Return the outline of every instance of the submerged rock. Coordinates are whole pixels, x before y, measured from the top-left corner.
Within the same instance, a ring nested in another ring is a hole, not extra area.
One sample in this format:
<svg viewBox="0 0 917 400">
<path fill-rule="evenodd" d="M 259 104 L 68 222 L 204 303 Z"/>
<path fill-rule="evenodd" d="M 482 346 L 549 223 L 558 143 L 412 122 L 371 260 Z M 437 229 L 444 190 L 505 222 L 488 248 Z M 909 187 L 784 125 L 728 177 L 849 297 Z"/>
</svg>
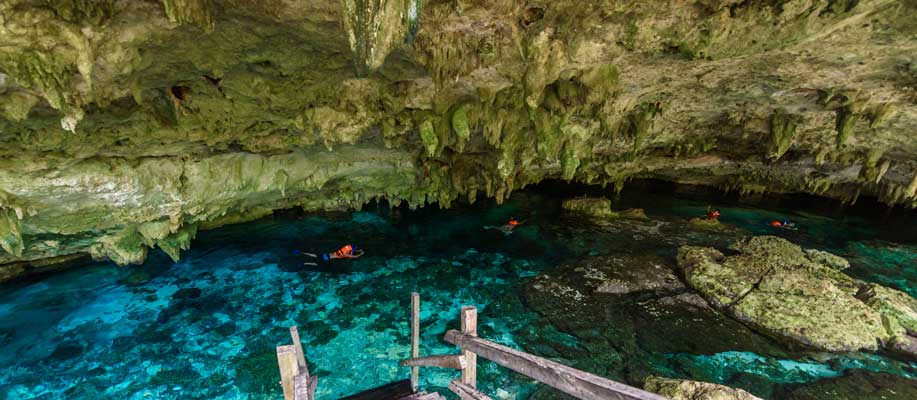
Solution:
<svg viewBox="0 0 917 400">
<path fill-rule="evenodd" d="M 884 373 L 859 370 L 850 370 L 842 377 L 823 379 L 813 383 L 799 386 L 794 390 L 779 397 L 789 400 L 818 400 L 827 399 L 850 400 L 911 400 L 917 398 L 917 382 L 913 379 Z"/>
<path fill-rule="evenodd" d="M 760 236 L 740 240 L 730 247 L 738 254 L 727 256 L 712 248 L 685 246 L 678 251 L 678 265 L 690 286 L 704 295 L 713 306 L 756 329 L 787 341 L 830 351 L 876 350 L 890 343 L 893 338 L 904 335 L 904 331 L 896 326 L 913 323 L 914 301 L 902 293 L 885 288 L 862 291 L 867 285 L 839 272 L 831 266 L 814 261 L 798 246 L 780 238 L 769 236 Z M 866 301 L 856 298 L 857 292 Z"/>
<path fill-rule="evenodd" d="M 611 257 L 591 257 L 575 260 L 538 276 L 525 286 L 524 294 L 527 305 L 541 314 L 562 332 L 576 337 L 582 342 L 578 347 L 556 348 L 549 353 L 537 347 L 528 349 L 536 354 L 547 354 L 569 360 L 578 368 L 638 385 L 652 372 L 653 355 L 682 353 L 705 354 L 729 351 L 754 351 L 760 354 L 785 356 L 786 352 L 771 340 L 753 332 L 745 326 L 709 307 L 703 298 L 689 292 L 674 274 L 674 265 L 663 257 L 648 255 L 626 255 Z M 594 354 L 607 355 L 599 359 Z"/>
<path fill-rule="evenodd" d="M 621 295 L 640 292 L 647 292 L 659 294 L 682 291 L 685 287 L 675 275 L 673 267 L 665 259 L 650 256 L 640 257 L 602 256 L 598 257 L 589 257 L 572 263 L 549 275 L 541 275 L 532 283 L 542 290 L 553 290 L 558 295 L 569 293 L 596 293 Z M 575 297 L 586 297 L 581 294 Z"/>
<path fill-rule="evenodd" d="M 743 390 L 717 384 L 689 380 L 677 379 L 671 379 L 656 377 L 650 377 L 646 379 L 644 387 L 645 390 L 659 394 L 673 400 L 763 400 Z"/>
</svg>

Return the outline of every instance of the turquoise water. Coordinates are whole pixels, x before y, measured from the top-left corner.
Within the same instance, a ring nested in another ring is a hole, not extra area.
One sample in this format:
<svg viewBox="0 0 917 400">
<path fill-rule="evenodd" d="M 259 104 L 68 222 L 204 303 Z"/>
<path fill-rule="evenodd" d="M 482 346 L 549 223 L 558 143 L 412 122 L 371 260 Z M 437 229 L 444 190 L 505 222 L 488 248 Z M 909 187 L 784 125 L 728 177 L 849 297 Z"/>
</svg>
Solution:
<svg viewBox="0 0 917 400">
<path fill-rule="evenodd" d="M 446 330 L 458 327 L 459 308 L 470 303 L 479 307 L 480 336 L 635 385 L 648 374 L 706 380 L 746 388 L 761 396 L 778 398 L 784 389 L 858 369 L 885 372 L 910 378 L 917 376 L 917 364 L 879 354 L 823 354 L 794 351 L 752 333 L 719 315 L 648 312 L 638 300 L 628 301 L 592 321 L 612 327 L 600 336 L 558 318 L 547 305 L 531 303 L 525 284 L 539 274 L 590 255 L 651 254 L 671 259 L 679 244 L 725 245 L 743 234 L 779 234 L 806 246 L 831 250 L 852 260 L 851 275 L 917 294 L 917 246 L 912 235 L 878 219 L 826 212 L 815 207 L 741 202 L 700 193 L 654 192 L 637 188 L 625 191 L 618 205 L 644 207 L 652 220 L 595 225 L 560 214 L 558 189 L 544 188 L 539 192 L 519 193 L 504 205 L 480 204 L 452 209 L 392 210 L 385 206 L 370 206 L 360 212 L 304 215 L 285 213 L 255 222 L 201 233 L 178 264 L 156 250 L 143 266 L 123 267 L 95 262 L 44 278 L 0 286 L 0 398 L 235 399 L 281 398 L 274 346 L 290 343 L 287 327 L 298 324 L 312 372 L 319 376 L 318 396 L 329 400 L 410 375 L 396 363 L 409 355 L 408 316 L 410 291 L 421 292 L 421 355 L 444 354 L 455 350 L 441 338 Z M 554 397 L 532 381 L 485 361 L 479 367 L 480 387 L 499 398 Z M 347 241 L 367 251 L 362 259 L 306 268 L 295 251 L 331 251 Z M 683 220 L 702 213 L 709 201 L 716 201 L 726 222 L 737 227 L 727 232 L 711 232 L 690 228 Z M 421 387 L 442 392 L 456 372 L 428 368 L 421 371 Z M 512 236 L 481 227 L 500 224 L 513 215 L 527 221 Z M 789 218 L 799 225 L 799 231 L 772 231 L 766 221 Z M 699 329 L 717 337 L 690 334 Z"/>
</svg>

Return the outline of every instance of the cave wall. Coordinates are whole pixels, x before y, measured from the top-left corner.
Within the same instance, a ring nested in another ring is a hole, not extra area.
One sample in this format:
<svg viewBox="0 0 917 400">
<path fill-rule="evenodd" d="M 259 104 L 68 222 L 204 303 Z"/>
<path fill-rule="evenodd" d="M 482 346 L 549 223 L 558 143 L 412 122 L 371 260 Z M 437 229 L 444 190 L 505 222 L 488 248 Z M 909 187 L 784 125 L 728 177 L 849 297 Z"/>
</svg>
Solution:
<svg viewBox="0 0 917 400">
<path fill-rule="evenodd" d="M 917 0 L 697 0 L 693 1 L 325 0 L 7 0 L 0 3 L 0 248 L 7 277 L 21 273 L 25 261 L 87 253 L 123 264 L 143 261 L 147 248 L 160 247 L 176 260 L 198 229 L 256 218 L 279 208 L 300 207 L 306 210 L 352 208 L 379 197 L 416 206 L 489 196 L 500 201 L 525 185 L 550 178 L 621 187 L 630 177 L 653 178 L 715 186 L 744 193 L 804 192 L 854 201 L 860 194 L 876 196 L 888 204 L 917 205 Z"/>
</svg>

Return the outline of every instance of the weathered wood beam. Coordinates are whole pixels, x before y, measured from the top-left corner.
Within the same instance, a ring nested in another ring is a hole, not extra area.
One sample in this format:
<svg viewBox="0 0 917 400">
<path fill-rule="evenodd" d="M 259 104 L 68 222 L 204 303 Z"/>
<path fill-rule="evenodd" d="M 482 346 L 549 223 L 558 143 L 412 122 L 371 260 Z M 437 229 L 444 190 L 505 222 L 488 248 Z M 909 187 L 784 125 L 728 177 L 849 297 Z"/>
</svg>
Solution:
<svg viewBox="0 0 917 400">
<path fill-rule="evenodd" d="M 420 320 L 419 316 L 420 312 L 420 301 L 419 294 L 414 291 L 411 295 L 411 355 L 412 359 L 417 359 L 419 356 L 419 330 Z M 411 373 L 411 382 L 412 386 L 415 391 L 418 389 L 419 381 L 419 366 L 412 366 Z"/>
<path fill-rule="evenodd" d="M 276 352 L 281 378 L 281 383 L 285 400 L 295 400 L 294 379 L 299 373 L 299 366 L 297 360 L 296 351 L 294 345 L 276 346 Z"/>
<path fill-rule="evenodd" d="M 449 385 L 448 389 L 458 395 L 461 400 L 492 400 L 492 398 L 481 392 L 469 386 L 464 384 L 457 380 L 452 380 Z"/>
<path fill-rule="evenodd" d="M 462 333 L 472 337 L 477 336 L 477 311 L 475 307 L 471 306 L 466 306 L 461 309 L 461 325 Z M 462 369 L 461 378 L 462 383 L 476 389 L 476 353 L 463 349 L 462 354 L 466 359 L 467 363 L 466 367 Z"/>
<path fill-rule="evenodd" d="M 449 330 L 445 336 L 445 340 L 461 348 L 465 352 L 472 352 L 505 367 L 537 380 L 580 399 L 639 400 L 666 400 L 664 397 L 563 365 L 546 359 L 522 352 L 455 330 Z"/>
<path fill-rule="evenodd" d="M 309 376 L 301 373 L 294 378 L 294 396 L 295 400 L 314 400 L 314 395 L 317 385 L 317 377 L 313 376 Z"/>
<path fill-rule="evenodd" d="M 434 367 L 447 368 L 459 370 L 464 370 L 467 366 L 467 361 L 464 355 L 439 355 L 435 356 L 432 356 L 413 358 L 400 361 L 399 366 L 425 367 Z"/>
<path fill-rule="evenodd" d="M 290 327 L 290 332 L 292 339 L 293 345 L 295 349 L 300 373 L 304 373 L 308 378 L 309 373 L 303 349 L 299 335 L 297 326 Z"/>
</svg>

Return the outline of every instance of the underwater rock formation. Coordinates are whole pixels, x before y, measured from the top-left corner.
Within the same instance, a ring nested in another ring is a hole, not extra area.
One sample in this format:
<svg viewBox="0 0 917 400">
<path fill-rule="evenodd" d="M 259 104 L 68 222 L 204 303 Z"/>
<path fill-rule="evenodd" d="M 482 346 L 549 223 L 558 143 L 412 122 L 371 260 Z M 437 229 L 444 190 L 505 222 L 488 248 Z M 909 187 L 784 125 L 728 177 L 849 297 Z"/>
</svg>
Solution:
<svg viewBox="0 0 917 400">
<path fill-rule="evenodd" d="M 758 330 L 793 343 L 836 352 L 879 349 L 885 347 L 908 354 L 913 347 L 913 319 L 917 310 L 917 302 L 905 293 L 856 280 L 837 271 L 830 263 L 824 264 L 821 256 L 811 257 L 798 246 L 781 238 L 770 236 L 759 236 L 743 239 L 729 247 L 739 254 L 727 256 L 713 248 L 685 246 L 678 251 L 678 265 L 690 287 L 701 293 L 711 305 Z"/>
<path fill-rule="evenodd" d="M 840 399 L 875 400 L 891 400 L 898 399 L 902 400 L 917 398 L 917 387 L 911 379 L 884 373 L 855 370 L 851 370 L 841 377 L 820 380 L 814 383 L 802 386 L 781 397 L 790 400 L 817 400 L 829 398 Z"/>
<path fill-rule="evenodd" d="M 141 262 L 148 248 L 158 246 L 177 259 L 195 230 L 255 218 L 280 208 L 297 207 L 309 210 L 358 206 L 374 199 L 446 206 L 459 199 L 475 200 L 479 195 L 502 200 L 515 190 L 547 178 L 621 187 L 629 177 L 656 178 L 746 192 L 803 192 L 853 201 L 860 195 L 873 195 L 890 204 L 917 205 L 917 99 L 917 6 L 910 0 L 744 2 L 655 0 L 642 2 L 547 0 L 516 1 L 322 0 L 305 2 L 232 0 L 80 1 L 11 0 L 0 3 L 0 226 L 0 264 L 82 253 L 126 263 Z"/>
<path fill-rule="evenodd" d="M 673 276 L 674 267 L 661 258 L 642 256 L 619 257 L 592 257 L 578 260 L 543 273 L 526 285 L 524 295 L 526 305 L 542 315 L 559 330 L 575 337 L 582 342 L 581 348 L 568 351 L 565 358 L 574 367 L 634 385 L 641 385 L 652 372 L 653 353 L 713 353 L 723 351 L 754 351 L 760 354 L 786 355 L 776 343 L 755 333 L 740 323 L 714 310 L 698 295 L 690 292 Z M 630 268 L 639 268 L 643 273 L 631 273 Z M 670 268 L 668 273 L 655 267 Z M 546 394 L 543 398 L 559 398 Z M 650 276 L 654 271 L 659 277 Z"/>
<path fill-rule="evenodd" d="M 645 390 L 659 394 L 673 400 L 761 400 L 760 398 L 752 395 L 744 390 L 732 388 L 717 384 L 689 380 L 675 379 L 671 379 L 656 377 L 648 377 L 644 386 Z"/>
</svg>

